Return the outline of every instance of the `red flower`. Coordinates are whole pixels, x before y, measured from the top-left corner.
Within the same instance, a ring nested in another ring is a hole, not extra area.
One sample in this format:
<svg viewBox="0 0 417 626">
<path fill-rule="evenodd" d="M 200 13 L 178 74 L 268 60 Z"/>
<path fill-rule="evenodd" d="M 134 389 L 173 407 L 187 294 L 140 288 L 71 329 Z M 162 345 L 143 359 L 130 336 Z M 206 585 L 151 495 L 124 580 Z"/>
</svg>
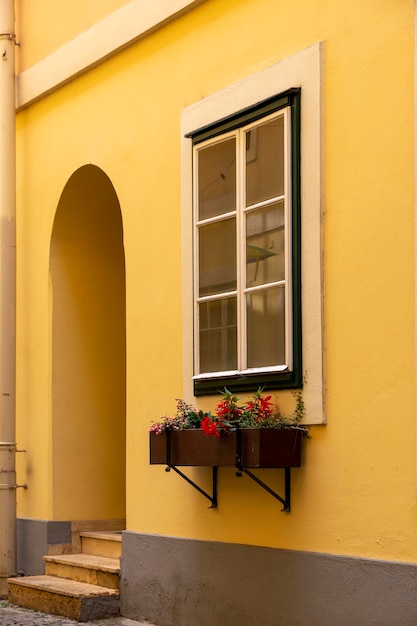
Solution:
<svg viewBox="0 0 417 626">
<path fill-rule="evenodd" d="M 205 417 L 201 422 L 201 427 L 205 434 L 213 436 L 220 437 L 220 432 L 217 428 L 217 426 L 215 422 L 211 418 L 207 417 Z"/>
<path fill-rule="evenodd" d="M 238 407 L 232 399 L 225 399 L 218 403 L 216 407 L 216 415 L 221 418 L 225 418 L 229 421 L 235 420 L 239 418 L 242 412 L 242 409 Z"/>
</svg>

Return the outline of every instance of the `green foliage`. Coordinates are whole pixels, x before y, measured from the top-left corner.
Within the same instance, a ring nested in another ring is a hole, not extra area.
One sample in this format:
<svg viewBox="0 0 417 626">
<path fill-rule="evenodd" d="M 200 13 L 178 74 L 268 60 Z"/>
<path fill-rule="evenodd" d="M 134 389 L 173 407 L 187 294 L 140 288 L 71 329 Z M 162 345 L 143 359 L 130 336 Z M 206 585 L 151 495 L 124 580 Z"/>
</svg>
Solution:
<svg viewBox="0 0 417 626">
<path fill-rule="evenodd" d="M 177 399 L 177 411 L 173 417 L 167 416 L 162 417 L 160 421 L 152 424 L 149 430 L 158 434 L 166 430 L 179 430 L 201 428 L 209 435 L 219 437 L 221 432 L 226 432 L 233 428 L 260 428 L 291 429 L 296 428 L 302 431 L 307 437 L 309 428 L 301 424 L 302 420 L 305 415 L 305 409 L 301 389 L 293 392 L 296 402 L 295 410 L 289 415 L 282 415 L 277 405 L 273 404 L 271 395 L 264 396 L 260 387 L 252 399 L 239 406 L 239 398 L 225 388 L 223 398 L 217 405 L 214 415 L 209 412 L 198 411 L 195 407 L 181 399 Z"/>
</svg>

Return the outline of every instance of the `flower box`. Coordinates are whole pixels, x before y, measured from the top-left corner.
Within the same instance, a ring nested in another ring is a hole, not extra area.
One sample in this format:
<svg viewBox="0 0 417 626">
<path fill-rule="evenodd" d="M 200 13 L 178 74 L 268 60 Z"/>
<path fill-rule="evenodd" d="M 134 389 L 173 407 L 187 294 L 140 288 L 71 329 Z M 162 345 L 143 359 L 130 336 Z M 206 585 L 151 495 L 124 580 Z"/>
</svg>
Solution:
<svg viewBox="0 0 417 626">
<path fill-rule="evenodd" d="M 240 465 L 247 468 L 273 468 L 300 467 L 301 461 L 301 440 L 303 436 L 302 431 L 295 429 L 270 429 L 243 428 L 222 433 L 219 437 L 207 435 L 202 429 L 190 429 L 166 431 L 159 434 L 150 432 L 150 463 L 178 466 L 215 466 L 220 467 L 235 466 Z"/>
<path fill-rule="evenodd" d="M 176 466 L 215 466 L 220 467 L 236 465 L 237 436 L 235 430 L 221 434 L 219 438 L 207 435 L 202 429 L 179 430 L 165 431 L 159 434 L 150 431 L 150 464 L 164 464 Z"/>
<path fill-rule="evenodd" d="M 302 430 L 292 429 L 282 429 L 264 428 L 260 429 L 252 428 L 242 428 L 240 432 L 241 434 L 241 463 L 242 467 L 251 468 L 273 468 L 300 467 L 301 463 L 301 442 L 303 435 Z"/>
</svg>

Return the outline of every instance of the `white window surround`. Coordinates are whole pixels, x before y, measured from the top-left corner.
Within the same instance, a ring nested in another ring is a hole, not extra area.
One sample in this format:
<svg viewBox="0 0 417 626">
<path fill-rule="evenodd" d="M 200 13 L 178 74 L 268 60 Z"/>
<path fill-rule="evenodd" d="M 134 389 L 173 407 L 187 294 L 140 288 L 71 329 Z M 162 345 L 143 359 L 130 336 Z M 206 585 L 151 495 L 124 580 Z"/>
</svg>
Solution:
<svg viewBox="0 0 417 626">
<path fill-rule="evenodd" d="M 312 424 L 325 423 L 325 402 L 323 327 L 323 256 L 322 252 L 323 196 L 322 190 L 323 150 L 323 43 L 318 43 L 278 63 L 248 77 L 183 109 L 181 123 L 182 225 L 183 279 L 183 398 L 193 397 L 193 276 L 192 235 L 193 231 L 192 190 L 192 140 L 185 136 L 197 130 L 294 87 L 301 87 L 301 202 L 302 236 L 302 322 L 303 344 L 303 371 L 304 375 L 303 398 L 306 409 L 306 422 Z"/>
</svg>

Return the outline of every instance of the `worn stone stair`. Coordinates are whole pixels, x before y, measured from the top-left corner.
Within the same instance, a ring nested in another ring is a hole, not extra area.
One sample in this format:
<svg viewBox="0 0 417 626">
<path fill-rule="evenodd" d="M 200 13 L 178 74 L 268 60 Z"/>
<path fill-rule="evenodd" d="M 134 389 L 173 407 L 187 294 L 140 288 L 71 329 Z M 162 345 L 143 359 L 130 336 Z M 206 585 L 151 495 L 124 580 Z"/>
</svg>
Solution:
<svg viewBox="0 0 417 626">
<path fill-rule="evenodd" d="M 45 556 L 45 575 L 21 577 L 9 579 L 9 599 L 12 604 L 35 610 L 67 617 L 82 622 L 120 615 L 119 580 L 121 545 L 121 531 L 101 531 L 99 532 L 80 532 L 81 546 L 81 553 L 49 556 Z"/>
</svg>

